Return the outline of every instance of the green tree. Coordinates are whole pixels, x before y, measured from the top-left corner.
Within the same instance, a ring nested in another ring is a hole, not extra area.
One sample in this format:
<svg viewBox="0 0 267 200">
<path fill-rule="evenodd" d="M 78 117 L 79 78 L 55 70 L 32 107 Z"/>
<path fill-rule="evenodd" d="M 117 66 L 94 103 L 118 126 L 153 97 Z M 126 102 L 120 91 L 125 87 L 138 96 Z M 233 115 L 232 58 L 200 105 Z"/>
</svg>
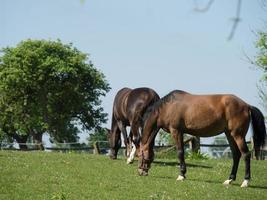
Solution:
<svg viewBox="0 0 267 200">
<path fill-rule="evenodd" d="M 109 146 L 108 140 L 107 135 L 108 137 L 107 129 L 103 128 L 102 128 L 98 130 L 93 133 L 90 134 L 88 139 L 89 143 L 89 145 L 93 145 L 96 141 L 98 143 L 101 148 L 108 148 Z"/>
<path fill-rule="evenodd" d="M 14 145 L 11 145 L 13 138 L 11 137 L 6 133 L 0 130 L 1 131 L 0 134 L 0 149 L 3 148 L 10 148 Z"/>
<path fill-rule="evenodd" d="M 258 53 L 256 57 L 256 61 L 252 63 L 255 64 L 261 71 L 262 69 L 263 74 L 261 79 L 261 83 L 259 87 L 258 85 L 260 99 L 261 99 L 262 104 L 266 111 L 267 111 L 267 95 L 266 91 L 267 85 L 267 33 L 263 32 L 259 32 L 258 34 L 259 38 L 256 44 L 257 50 L 258 48 Z"/>
<path fill-rule="evenodd" d="M 159 135 L 158 142 L 159 145 L 174 145 L 175 143 L 175 142 L 172 137 L 170 133 L 168 133 L 165 131 L 161 129 L 160 128 L 158 135 Z"/>
<path fill-rule="evenodd" d="M 10 134 L 12 133 L 20 135 L 31 135 L 40 139 L 43 132 L 48 132 L 52 138 L 60 142 L 65 141 L 74 141 L 77 137 L 78 129 L 76 128 L 79 124 L 85 130 L 99 129 L 102 123 L 106 121 L 107 114 L 103 112 L 100 98 L 106 94 L 110 88 L 103 74 L 97 70 L 89 60 L 87 54 L 81 52 L 71 44 L 64 44 L 59 40 L 55 41 L 37 40 L 27 40 L 21 42 L 15 47 L 2 48 L 0 59 L 0 130 Z"/>
<path fill-rule="evenodd" d="M 175 142 L 171 134 L 172 133 L 169 133 L 165 131 L 162 129 L 160 129 L 158 135 L 159 135 L 158 138 L 158 145 L 175 145 Z M 193 136 L 186 134 L 183 135 L 184 141 L 186 141 Z"/>
</svg>

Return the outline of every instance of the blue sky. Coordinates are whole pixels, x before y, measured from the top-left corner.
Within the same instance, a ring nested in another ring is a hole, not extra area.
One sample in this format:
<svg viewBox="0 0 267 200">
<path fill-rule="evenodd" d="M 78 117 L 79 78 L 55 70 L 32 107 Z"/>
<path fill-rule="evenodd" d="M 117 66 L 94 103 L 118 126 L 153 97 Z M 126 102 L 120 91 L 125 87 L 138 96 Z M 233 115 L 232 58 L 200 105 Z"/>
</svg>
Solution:
<svg viewBox="0 0 267 200">
<path fill-rule="evenodd" d="M 0 48 L 8 46 L 14 46 L 21 41 L 29 38 L 36 39 L 60 39 L 66 43 L 71 43 L 82 51 L 90 54 L 90 58 L 98 69 L 104 73 L 112 89 L 103 100 L 103 105 L 105 112 L 109 113 L 109 120 L 106 126 L 110 126 L 111 115 L 113 98 L 118 90 L 123 87 L 150 87 L 154 89 L 162 96 L 175 89 L 185 90 L 192 93 L 202 94 L 223 93 L 231 93 L 240 97 L 250 104 L 261 108 L 256 86 L 262 73 L 256 70 L 248 61 L 245 55 L 254 58 L 256 54 L 255 42 L 257 38 L 254 32 L 265 29 L 264 22 L 267 18 L 267 10 L 261 7 L 260 1 L 243 0 L 241 15 L 242 20 L 239 24 L 234 37 L 231 41 L 226 41 L 232 26 L 231 18 L 235 16 L 236 5 L 237 1 L 228 0 L 220 1 L 215 1 L 210 10 L 205 13 L 197 13 L 193 11 L 196 2 L 203 6 L 208 0 L 108 0 L 86 0 L 82 2 L 78 0 L 0 0 Z"/>
</svg>

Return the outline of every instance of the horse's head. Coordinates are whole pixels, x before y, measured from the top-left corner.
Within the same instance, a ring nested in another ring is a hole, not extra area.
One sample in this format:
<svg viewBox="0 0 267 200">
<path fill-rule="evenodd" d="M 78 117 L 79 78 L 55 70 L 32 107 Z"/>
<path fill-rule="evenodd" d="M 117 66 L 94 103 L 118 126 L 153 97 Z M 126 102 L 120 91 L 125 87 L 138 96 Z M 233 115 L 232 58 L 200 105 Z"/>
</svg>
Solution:
<svg viewBox="0 0 267 200">
<path fill-rule="evenodd" d="M 138 172 L 140 176 L 146 176 L 148 175 L 148 171 L 154 159 L 154 154 L 153 149 L 149 151 L 144 149 L 141 145 L 139 153 L 139 157 Z"/>
<path fill-rule="evenodd" d="M 113 159 L 117 159 L 117 157 L 118 151 L 121 146 L 121 141 L 120 134 L 115 133 L 117 132 L 112 132 L 111 130 L 106 128 L 107 134 L 107 138 L 109 142 L 110 148 L 110 158 Z"/>
</svg>

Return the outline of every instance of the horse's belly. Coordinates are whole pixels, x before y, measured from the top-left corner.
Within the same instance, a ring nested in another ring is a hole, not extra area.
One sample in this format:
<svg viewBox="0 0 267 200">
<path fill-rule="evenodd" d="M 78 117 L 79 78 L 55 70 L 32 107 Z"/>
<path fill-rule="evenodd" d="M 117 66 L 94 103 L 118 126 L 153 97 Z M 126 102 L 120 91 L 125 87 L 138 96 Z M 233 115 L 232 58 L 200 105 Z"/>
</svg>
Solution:
<svg viewBox="0 0 267 200">
<path fill-rule="evenodd" d="M 218 135 L 224 132 L 225 131 L 224 129 L 220 127 L 218 129 L 217 127 L 215 128 L 199 129 L 187 129 L 185 132 L 188 134 L 201 137 L 210 137 Z"/>
<path fill-rule="evenodd" d="M 225 121 L 222 119 L 218 117 L 212 117 L 210 118 L 201 118 L 203 119 L 198 118 L 192 119 L 189 121 L 185 121 L 185 131 L 189 134 L 198 136 L 203 137 L 209 137 L 217 135 L 223 132 L 224 132 L 226 125 Z"/>
</svg>

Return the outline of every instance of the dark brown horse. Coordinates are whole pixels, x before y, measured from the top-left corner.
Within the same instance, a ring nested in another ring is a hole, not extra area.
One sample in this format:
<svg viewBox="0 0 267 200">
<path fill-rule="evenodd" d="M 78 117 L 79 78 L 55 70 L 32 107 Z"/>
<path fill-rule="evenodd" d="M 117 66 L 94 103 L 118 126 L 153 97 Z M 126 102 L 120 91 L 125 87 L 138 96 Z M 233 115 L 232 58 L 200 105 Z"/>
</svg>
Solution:
<svg viewBox="0 0 267 200">
<path fill-rule="evenodd" d="M 196 136 L 205 137 L 215 136 L 224 132 L 226 134 L 233 156 L 233 164 L 231 173 L 229 179 L 224 182 L 226 186 L 236 179 L 236 175 L 241 155 L 243 156 L 245 163 L 245 176 L 241 187 L 247 187 L 250 179 L 250 161 L 251 155 L 247 146 L 245 138 L 251 120 L 254 129 L 253 137 L 256 151 L 264 144 L 266 133 L 264 117 L 260 110 L 253 106 L 249 105 L 239 98 L 233 95 L 193 95 L 183 91 L 176 90 L 168 94 L 148 109 L 144 116 L 144 125 L 143 127 L 139 161 L 139 175 L 148 175 L 148 171 L 154 156 L 153 149 L 155 137 L 160 127 L 171 133 L 176 142 L 177 153 L 180 164 L 180 174 L 176 180 L 185 180 L 186 166 L 184 158 L 183 134 L 186 133 Z"/>
<path fill-rule="evenodd" d="M 160 99 L 159 95 L 153 90 L 149 88 L 139 88 L 133 89 L 127 88 L 123 88 L 116 94 L 113 105 L 112 121 L 111 128 L 109 135 L 109 139 L 110 143 L 111 153 L 110 157 L 116 160 L 118 151 L 121 145 L 121 132 L 123 135 L 124 143 L 127 148 L 127 154 L 128 158 L 127 163 L 131 163 L 134 159 L 135 153 L 136 148 L 139 148 L 140 136 L 139 129 L 142 125 L 142 118 L 145 111 L 152 104 Z M 128 139 L 127 134 L 126 126 L 130 126 L 131 128 L 130 135 Z M 132 140 L 134 144 L 133 151 L 131 150 L 132 145 Z"/>
</svg>

